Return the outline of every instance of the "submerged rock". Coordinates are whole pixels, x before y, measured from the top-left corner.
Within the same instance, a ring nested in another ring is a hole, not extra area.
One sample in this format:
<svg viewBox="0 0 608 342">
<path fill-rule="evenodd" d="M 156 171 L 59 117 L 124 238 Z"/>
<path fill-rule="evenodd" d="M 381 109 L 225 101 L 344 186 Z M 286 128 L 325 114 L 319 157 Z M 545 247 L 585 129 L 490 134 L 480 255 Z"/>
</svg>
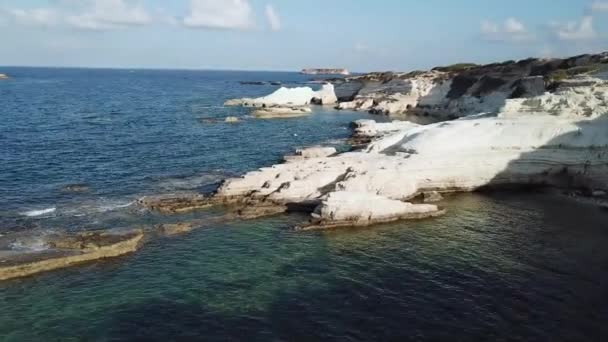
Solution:
<svg viewBox="0 0 608 342">
<path fill-rule="evenodd" d="M 144 196 L 137 201 L 138 205 L 150 210 L 165 214 L 170 214 L 185 213 L 210 207 L 214 203 L 208 198 L 199 194 L 167 194 L 169 195 Z"/>
<path fill-rule="evenodd" d="M 38 273 L 67 267 L 85 262 L 119 256 L 136 251 L 144 235 L 142 231 L 133 231 L 124 233 L 96 232 L 88 232 L 72 235 L 53 235 L 46 238 L 49 249 L 41 251 L 26 253 L 17 253 L 9 257 L 5 257 L 0 264 L 0 280 L 4 280 L 32 275 Z"/>
<path fill-rule="evenodd" d="M 88 185 L 83 183 L 78 183 L 80 184 L 70 184 L 63 187 L 62 190 L 64 192 L 80 193 L 84 192 L 88 192 L 90 189 Z"/>
<path fill-rule="evenodd" d="M 240 81 L 239 83 L 242 85 L 266 85 L 267 83 L 268 82 L 260 81 Z"/>
<path fill-rule="evenodd" d="M 298 117 L 307 115 L 312 112 L 310 108 L 306 107 L 266 107 L 268 108 L 258 109 L 253 111 L 252 115 L 258 118 L 262 119 L 285 118 Z"/>
<path fill-rule="evenodd" d="M 193 222 L 180 222 L 182 223 L 166 224 L 162 224 L 157 227 L 159 232 L 166 236 L 171 236 L 183 234 L 187 233 L 193 230 L 195 226 Z"/>
</svg>

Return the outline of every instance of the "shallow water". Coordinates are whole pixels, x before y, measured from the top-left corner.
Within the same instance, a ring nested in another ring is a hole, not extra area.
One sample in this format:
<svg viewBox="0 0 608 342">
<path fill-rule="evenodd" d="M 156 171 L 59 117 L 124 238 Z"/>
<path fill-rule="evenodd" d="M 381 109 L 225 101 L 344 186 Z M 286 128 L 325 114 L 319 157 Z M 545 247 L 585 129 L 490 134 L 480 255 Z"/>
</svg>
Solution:
<svg viewBox="0 0 608 342">
<path fill-rule="evenodd" d="M 237 81 L 253 79 L 301 82 L 304 78 L 294 74 L 84 70 L 6 69 L 18 80 L 0 84 L 5 122 L 1 129 L 0 216 L 6 233 L 41 229 L 131 226 L 168 220 L 209 219 L 203 227 L 183 236 L 151 240 L 139 251 L 129 256 L 0 283 L 0 341 L 97 340 L 302 340 L 336 339 L 353 341 L 427 339 L 436 340 L 481 340 L 602 341 L 608 337 L 608 235 L 605 212 L 564 198 L 535 193 L 467 194 L 452 196 L 445 202 L 449 212 L 441 218 L 361 228 L 299 233 L 289 229 L 306 218 L 299 215 L 284 215 L 244 222 L 213 221 L 222 210 L 205 211 L 177 218 L 141 213 L 127 203 L 144 193 L 208 188 L 225 174 L 235 174 L 272 163 L 295 147 L 347 137 L 347 122 L 366 115 L 323 111 L 306 118 L 266 121 L 245 118 L 240 124 L 201 124 L 197 118 L 248 114 L 240 108 L 221 108 L 223 98 L 262 94 L 273 90 L 265 86 L 241 86 Z M 66 184 L 85 183 L 91 188 L 87 193 L 62 192 Z M 57 210 L 32 218 L 19 213 L 53 207 Z M 98 112 L 92 120 L 86 110 Z"/>
</svg>

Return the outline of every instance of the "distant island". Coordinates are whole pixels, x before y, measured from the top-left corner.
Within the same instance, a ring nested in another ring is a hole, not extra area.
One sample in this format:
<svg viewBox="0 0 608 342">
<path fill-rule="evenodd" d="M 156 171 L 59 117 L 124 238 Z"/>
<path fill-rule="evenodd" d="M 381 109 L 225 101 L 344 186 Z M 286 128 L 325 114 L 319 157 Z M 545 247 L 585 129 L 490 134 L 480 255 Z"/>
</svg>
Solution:
<svg viewBox="0 0 608 342">
<path fill-rule="evenodd" d="M 301 74 L 320 75 L 350 75 L 350 73 L 347 69 L 341 68 L 307 68 L 301 70 Z"/>
</svg>

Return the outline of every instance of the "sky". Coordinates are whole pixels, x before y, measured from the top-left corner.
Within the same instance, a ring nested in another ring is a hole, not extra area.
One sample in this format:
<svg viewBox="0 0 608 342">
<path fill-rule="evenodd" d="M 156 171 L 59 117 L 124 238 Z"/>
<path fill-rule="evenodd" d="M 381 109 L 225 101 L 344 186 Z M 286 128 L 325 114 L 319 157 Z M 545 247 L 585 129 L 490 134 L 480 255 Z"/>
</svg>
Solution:
<svg viewBox="0 0 608 342">
<path fill-rule="evenodd" d="M 417 70 L 461 62 L 485 63 L 531 57 L 557 57 L 608 50 L 608 0 L 299 0 L 0 0 L 0 66 L 33 66 L 135 68 L 268 70 L 297 70 L 307 67 L 343 67 L 354 71 Z"/>
</svg>

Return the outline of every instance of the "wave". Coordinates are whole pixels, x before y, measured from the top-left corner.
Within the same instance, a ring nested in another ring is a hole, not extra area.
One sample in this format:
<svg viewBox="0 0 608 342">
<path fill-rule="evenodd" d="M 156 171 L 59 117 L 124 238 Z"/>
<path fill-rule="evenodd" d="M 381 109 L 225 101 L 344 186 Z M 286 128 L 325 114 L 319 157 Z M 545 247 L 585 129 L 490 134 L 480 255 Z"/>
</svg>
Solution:
<svg viewBox="0 0 608 342">
<path fill-rule="evenodd" d="M 33 210 L 22 212 L 21 215 L 29 217 L 37 217 L 45 215 L 54 213 L 56 211 L 56 207 L 52 207 L 50 208 L 35 210 Z"/>
<path fill-rule="evenodd" d="M 121 209 L 129 207 L 136 203 L 133 201 L 114 201 L 110 200 L 100 199 L 89 204 L 85 204 L 63 210 L 62 210 L 61 214 L 67 216 L 81 217 L 89 215 L 96 214 L 104 213 Z"/>
<path fill-rule="evenodd" d="M 58 209 L 54 207 L 43 209 L 32 210 L 21 212 L 20 215 L 33 218 L 48 218 L 72 216 L 75 217 L 81 217 L 89 215 L 99 214 L 119 210 L 132 206 L 136 202 L 132 200 L 128 201 L 122 200 L 123 201 L 109 200 L 101 198 L 87 203 L 81 203 L 77 205 L 68 205 Z"/>
</svg>

